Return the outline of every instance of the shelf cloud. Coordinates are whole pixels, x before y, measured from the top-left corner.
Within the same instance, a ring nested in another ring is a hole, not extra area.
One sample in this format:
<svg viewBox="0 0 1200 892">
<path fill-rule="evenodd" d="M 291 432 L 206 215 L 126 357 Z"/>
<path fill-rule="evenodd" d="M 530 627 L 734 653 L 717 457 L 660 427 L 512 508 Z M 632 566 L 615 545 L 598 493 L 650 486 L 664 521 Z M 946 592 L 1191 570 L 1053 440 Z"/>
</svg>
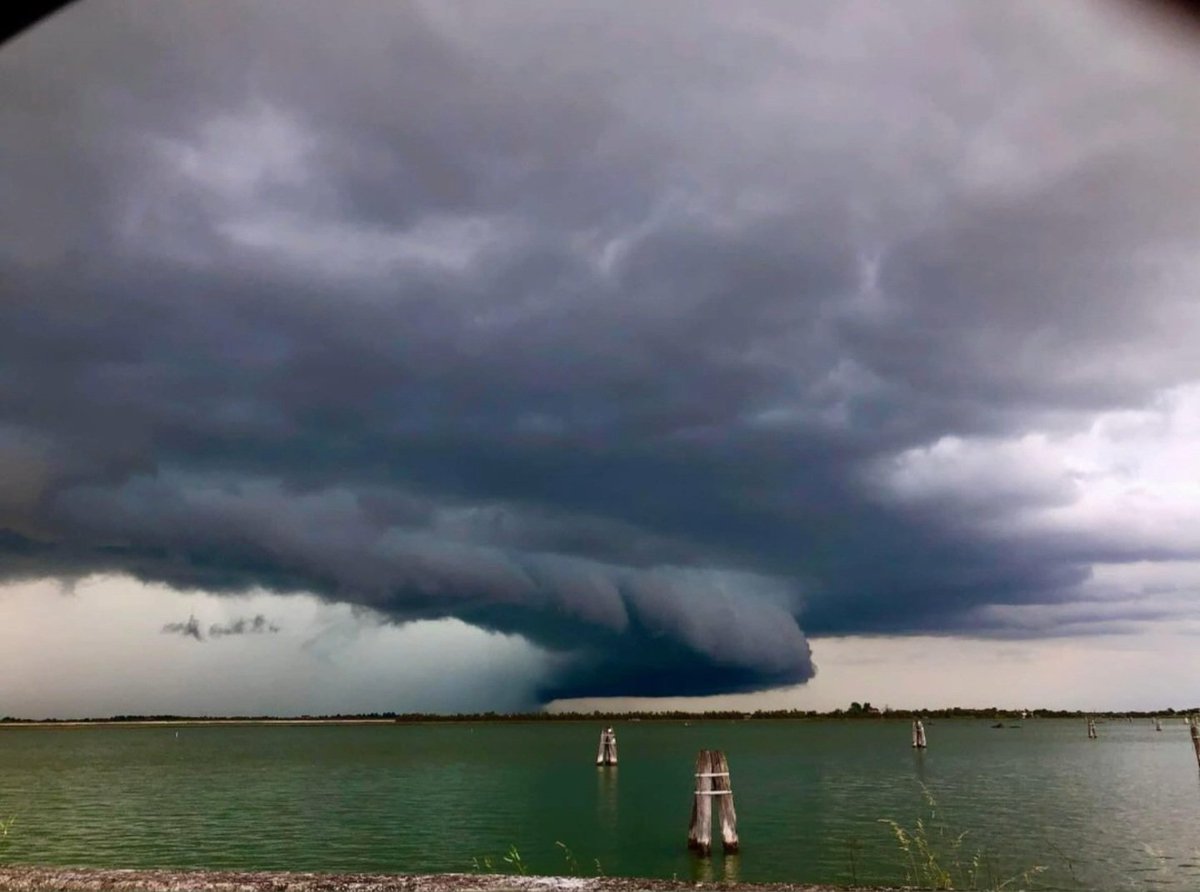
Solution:
<svg viewBox="0 0 1200 892">
<path fill-rule="evenodd" d="M 304 592 L 368 608 L 396 623 L 449 617 L 523 638 L 556 657 L 538 697 L 729 693 L 803 683 L 815 674 L 808 634 L 1086 635 L 1145 615 L 1137 577 L 1112 582 L 1104 569 L 1200 561 L 1199 423 L 1200 47 L 1122 5 L 829 5 L 434 3 L 132 5 L 98 0 L 66 9 L 0 51 L 0 178 L 7 196 L 0 247 L 0 578 L 19 579 L 115 573 L 207 592 Z M 261 615 L 211 626 L 208 637 L 274 632 Z M 1153 615 L 1195 615 L 1195 598 L 1156 599 Z M 195 617 L 162 631 L 201 639 Z"/>
</svg>

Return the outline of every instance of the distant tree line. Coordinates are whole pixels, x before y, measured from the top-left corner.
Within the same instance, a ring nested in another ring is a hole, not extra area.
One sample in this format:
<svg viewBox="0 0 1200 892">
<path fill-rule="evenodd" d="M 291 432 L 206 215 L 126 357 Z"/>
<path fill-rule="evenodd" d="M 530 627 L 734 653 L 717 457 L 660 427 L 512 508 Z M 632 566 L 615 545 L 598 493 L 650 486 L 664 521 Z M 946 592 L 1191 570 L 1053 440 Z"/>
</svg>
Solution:
<svg viewBox="0 0 1200 892">
<path fill-rule="evenodd" d="M 617 722 L 621 721 L 786 720 L 818 720 L 822 719 L 875 720 L 926 718 L 962 718 L 1017 719 L 1027 716 L 1038 718 L 1081 718 L 1088 716 L 1111 719 L 1142 718 L 1191 714 L 1200 711 L 1200 707 L 1176 708 L 1136 711 L 1100 711 L 1036 709 L 1032 710 L 964 707 L 908 709 L 877 708 L 866 702 L 854 701 L 847 708 L 828 711 L 806 710 L 757 710 L 752 712 L 732 710 L 713 710 L 698 712 L 679 710 L 612 712 L 552 712 L 544 711 L 509 713 L 494 712 L 449 714 L 380 712 L 348 714 L 282 716 L 191 716 L 171 714 L 149 715 L 122 715 L 76 719 L 31 719 L 6 716 L 0 719 L 0 724 L 123 723 L 146 722 L 352 722 L 373 721 L 403 723 L 553 722 L 594 721 Z"/>
</svg>

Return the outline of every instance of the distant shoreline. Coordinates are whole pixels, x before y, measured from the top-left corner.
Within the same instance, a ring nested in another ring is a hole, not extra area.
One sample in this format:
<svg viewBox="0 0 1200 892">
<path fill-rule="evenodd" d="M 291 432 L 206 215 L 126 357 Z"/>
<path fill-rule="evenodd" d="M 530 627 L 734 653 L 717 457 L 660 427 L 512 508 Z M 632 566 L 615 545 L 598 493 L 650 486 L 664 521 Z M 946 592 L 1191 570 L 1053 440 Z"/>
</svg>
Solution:
<svg viewBox="0 0 1200 892">
<path fill-rule="evenodd" d="M 65 728 L 131 726 L 188 726 L 211 725 L 391 725 L 399 723 L 392 719 L 260 718 L 180 718 L 176 719 L 93 719 L 0 721 L 0 728 Z"/>
<path fill-rule="evenodd" d="M 97 726 L 272 725 L 358 725 L 528 723 L 532 724 L 732 721 L 826 721 L 830 720 L 869 721 L 951 720 L 963 719 L 1016 721 L 1046 719 L 1083 719 L 1091 717 L 1101 721 L 1129 721 L 1178 718 L 1183 720 L 1200 710 L 1196 708 L 1127 712 L 1100 712 L 1049 710 L 964 709 L 861 711 L 838 710 L 831 712 L 800 711 L 683 713 L 679 712 L 645 713 L 495 713 L 442 715 L 432 714 L 386 714 L 305 716 L 153 716 L 123 715 L 95 718 L 47 719 L 0 718 L 0 728 L 71 728 Z"/>
</svg>

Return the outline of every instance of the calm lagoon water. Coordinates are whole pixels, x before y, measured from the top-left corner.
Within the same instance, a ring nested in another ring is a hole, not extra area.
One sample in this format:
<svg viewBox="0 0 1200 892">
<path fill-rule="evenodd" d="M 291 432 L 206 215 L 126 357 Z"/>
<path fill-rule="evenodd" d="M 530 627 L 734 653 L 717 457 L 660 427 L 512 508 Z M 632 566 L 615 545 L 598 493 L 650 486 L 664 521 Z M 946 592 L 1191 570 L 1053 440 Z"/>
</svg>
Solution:
<svg viewBox="0 0 1200 892">
<path fill-rule="evenodd" d="M 906 722 L 646 722 L 617 724 L 621 763 L 615 770 L 593 766 L 600 723 L 433 725 L 0 728 L 0 816 L 17 816 L 2 858 L 18 863 L 131 867 L 143 866 L 401 872 L 470 871 L 473 858 L 507 868 L 502 856 L 514 845 L 532 873 L 567 873 L 561 842 L 572 850 L 579 872 L 663 877 L 822 882 L 884 882 L 904 879 L 899 850 L 883 818 L 911 827 L 928 812 L 924 790 L 936 801 L 937 821 L 955 833 L 966 831 L 960 859 L 982 849 L 1002 877 L 1043 865 L 1036 887 L 1097 890 L 1200 889 L 1200 777 L 1185 724 L 1174 718 L 1158 733 L 1147 721 L 1102 723 L 1099 741 L 1087 741 L 1083 721 L 1032 720 L 998 731 L 986 721 L 940 721 L 929 725 L 929 751 L 913 753 Z M 729 756 L 743 851 L 738 857 L 695 859 L 685 848 L 694 755 L 702 747 L 724 749 Z"/>
</svg>

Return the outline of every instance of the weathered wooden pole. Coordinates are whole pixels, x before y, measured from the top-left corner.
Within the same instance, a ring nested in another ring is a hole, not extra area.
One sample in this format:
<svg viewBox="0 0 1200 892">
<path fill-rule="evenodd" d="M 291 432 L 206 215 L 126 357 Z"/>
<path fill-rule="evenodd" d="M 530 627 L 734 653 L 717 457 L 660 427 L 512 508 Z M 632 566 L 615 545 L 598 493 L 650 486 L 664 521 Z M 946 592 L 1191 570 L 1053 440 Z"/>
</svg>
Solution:
<svg viewBox="0 0 1200 892">
<path fill-rule="evenodd" d="M 739 849 L 739 842 L 736 825 L 737 821 L 733 798 L 728 760 L 722 751 L 714 751 L 712 757 L 713 784 L 712 791 L 716 797 L 722 836 L 723 853 L 736 853 Z"/>
<path fill-rule="evenodd" d="M 700 750 L 695 762 L 695 788 L 688 839 L 688 847 L 695 850 L 702 856 L 711 854 L 711 813 L 713 777 L 712 764 L 712 753 L 708 750 Z"/>
<path fill-rule="evenodd" d="M 596 761 L 597 766 L 617 765 L 617 746 L 615 733 L 611 727 L 602 730 L 600 737 Z"/>
<path fill-rule="evenodd" d="M 1190 717 L 1189 724 L 1191 738 L 1199 766 L 1200 766 L 1200 717 L 1194 715 Z"/>
<path fill-rule="evenodd" d="M 923 749 L 927 747 L 925 731 L 922 721 L 918 719 L 913 721 L 912 730 L 912 747 L 918 749 Z"/>
</svg>

